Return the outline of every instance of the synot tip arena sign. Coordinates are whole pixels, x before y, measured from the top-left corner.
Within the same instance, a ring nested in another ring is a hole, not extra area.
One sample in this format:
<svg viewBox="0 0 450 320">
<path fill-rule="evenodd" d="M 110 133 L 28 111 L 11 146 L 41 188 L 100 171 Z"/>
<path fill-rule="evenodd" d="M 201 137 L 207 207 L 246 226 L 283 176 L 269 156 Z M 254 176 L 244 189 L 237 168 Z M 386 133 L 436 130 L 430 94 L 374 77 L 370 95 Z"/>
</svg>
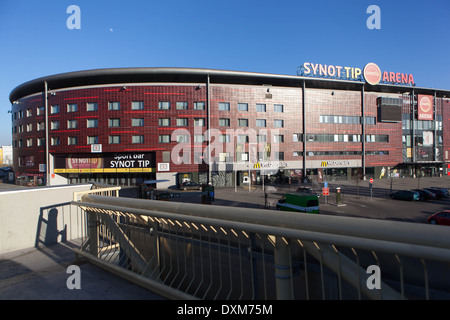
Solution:
<svg viewBox="0 0 450 320">
<path fill-rule="evenodd" d="M 373 62 L 366 64 L 364 68 L 350 67 L 319 64 L 306 62 L 298 68 L 297 72 L 298 76 L 303 76 L 319 78 L 335 79 L 366 82 L 371 85 L 376 85 L 380 83 L 387 84 L 397 84 L 414 86 L 415 84 L 414 79 L 412 74 L 388 71 L 383 71 Z"/>
</svg>

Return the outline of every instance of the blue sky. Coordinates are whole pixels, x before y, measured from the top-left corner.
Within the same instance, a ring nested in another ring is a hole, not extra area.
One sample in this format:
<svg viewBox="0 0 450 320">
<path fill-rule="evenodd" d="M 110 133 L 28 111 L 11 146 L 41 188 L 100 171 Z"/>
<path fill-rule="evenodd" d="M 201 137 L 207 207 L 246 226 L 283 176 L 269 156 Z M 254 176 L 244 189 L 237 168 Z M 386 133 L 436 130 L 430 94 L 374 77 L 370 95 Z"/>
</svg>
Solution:
<svg viewBox="0 0 450 320">
<path fill-rule="evenodd" d="M 319 0 L 315 1 L 217 0 L 167 0 L 163 1 L 73 0 L 0 0 L 0 145 L 11 145 L 11 127 L 9 94 L 16 86 L 39 77 L 66 72 L 100 68 L 129 67 L 181 67 L 208 68 L 295 75 L 298 66 L 307 62 L 364 68 L 365 63 L 374 62 L 383 70 L 413 74 L 417 86 L 444 89 L 450 89 L 450 43 L 448 39 L 450 28 L 450 0 L 415 1 L 411 0 Z M 81 11 L 81 30 L 69 30 L 65 24 L 70 15 L 66 11 L 70 5 L 78 5 Z M 365 23 L 370 16 L 366 11 L 370 5 L 378 5 L 381 11 L 381 30 L 369 30 Z"/>
</svg>

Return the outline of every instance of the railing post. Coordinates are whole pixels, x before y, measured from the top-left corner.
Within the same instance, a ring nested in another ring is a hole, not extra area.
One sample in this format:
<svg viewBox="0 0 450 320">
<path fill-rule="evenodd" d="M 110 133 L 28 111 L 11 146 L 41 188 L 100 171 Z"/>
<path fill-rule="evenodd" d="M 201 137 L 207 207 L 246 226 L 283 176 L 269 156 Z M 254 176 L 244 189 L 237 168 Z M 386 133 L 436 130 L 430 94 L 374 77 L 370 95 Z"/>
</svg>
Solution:
<svg viewBox="0 0 450 320">
<path fill-rule="evenodd" d="M 276 295 L 278 300 L 293 300 L 292 292 L 291 265 L 290 250 L 290 246 L 283 237 L 276 237 L 275 242 L 274 254 L 276 289 Z"/>
<path fill-rule="evenodd" d="M 98 230 L 98 217 L 96 212 L 90 211 L 86 211 L 86 212 L 88 216 L 87 223 L 89 247 L 89 253 L 94 256 L 98 258 L 99 235 Z"/>
</svg>

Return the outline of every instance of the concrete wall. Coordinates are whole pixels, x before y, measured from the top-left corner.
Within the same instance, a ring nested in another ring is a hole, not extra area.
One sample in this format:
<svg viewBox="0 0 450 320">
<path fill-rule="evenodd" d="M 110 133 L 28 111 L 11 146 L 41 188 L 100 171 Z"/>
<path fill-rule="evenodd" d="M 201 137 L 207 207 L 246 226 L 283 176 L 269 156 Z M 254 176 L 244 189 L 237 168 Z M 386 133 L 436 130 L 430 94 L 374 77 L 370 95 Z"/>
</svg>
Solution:
<svg viewBox="0 0 450 320">
<path fill-rule="evenodd" d="M 81 227 L 79 209 L 68 204 L 73 198 L 73 193 L 76 192 L 90 190 L 91 184 L 85 184 L 83 185 L 76 185 L 47 187 L 24 189 L 5 191 L 0 191 L 0 254 L 7 252 L 29 248 L 45 244 L 47 245 L 62 241 L 76 239 L 81 236 L 82 229 Z"/>
</svg>

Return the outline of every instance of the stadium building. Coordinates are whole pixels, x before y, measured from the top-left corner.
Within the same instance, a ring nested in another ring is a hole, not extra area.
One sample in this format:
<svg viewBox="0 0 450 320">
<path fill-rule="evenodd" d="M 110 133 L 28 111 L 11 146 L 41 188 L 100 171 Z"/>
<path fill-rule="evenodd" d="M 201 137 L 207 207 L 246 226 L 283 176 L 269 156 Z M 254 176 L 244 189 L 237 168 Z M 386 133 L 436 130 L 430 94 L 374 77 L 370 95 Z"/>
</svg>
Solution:
<svg viewBox="0 0 450 320">
<path fill-rule="evenodd" d="M 203 69 L 173 68 L 127 68 L 91 70 L 52 75 L 29 81 L 15 88 L 10 95 L 12 106 L 12 140 L 15 176 L 32 183 L 50 185 L 93 181 L 116 185 L 135 185 L 148 179 L 167 180 L 157 187 L 165 187 L 189 180 L 200 183 L 211 183 L 216 186 L 240 186 L 265 182 L 294 183 L 308 178 L 319 182 L 346 179 L 435 176 L 449 174 L 450 126 L 450 91 L 418 87 L 412 74 L 381 70 L 376 64 L 370 63 L 363 67 L 352 67 L 304 63 L 295 75 L 284 75 Z"/>
</svg>

